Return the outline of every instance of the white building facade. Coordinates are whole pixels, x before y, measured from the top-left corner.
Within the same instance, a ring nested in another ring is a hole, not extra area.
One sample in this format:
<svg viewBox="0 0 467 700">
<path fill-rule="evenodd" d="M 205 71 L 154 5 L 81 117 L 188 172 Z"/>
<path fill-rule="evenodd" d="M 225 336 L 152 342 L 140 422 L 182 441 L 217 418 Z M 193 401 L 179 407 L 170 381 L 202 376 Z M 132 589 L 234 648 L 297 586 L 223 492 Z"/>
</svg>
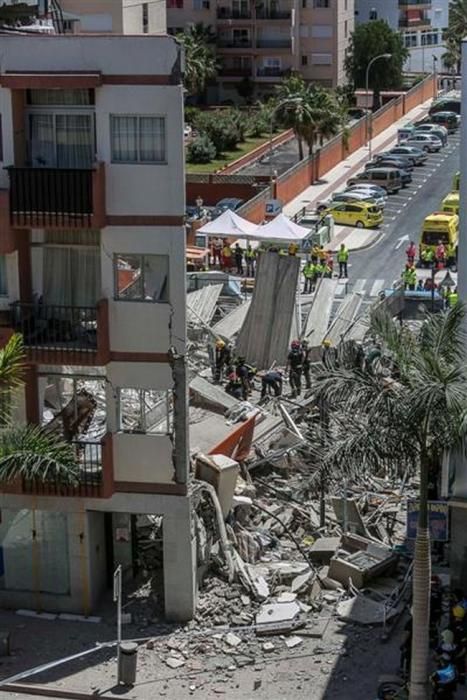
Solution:
<svg viewBox="0 0 467 700">
<path fill-rule="evenodd" d="M 147 514 L 163 518 L 163 565 L 165 613 L 172 619 L 190 619 L 195 603 L 193 538 L 188 489 L 187 400 L 185 373 L 185 271 L 183 109 L 180 46 L 169 36 L 35 36 L 1 35 L 0 44 L 3 59 L 0 80 L 0 108 L 2 143 L 0 182 L 2 206 L 0 249 L 0 300 L 3 343 L 14 331 L 23 333 L 28 363 L 26 387 L 17 407 L 18 420 L 42 424 L 53 423 L 75 446 L 80 472 L 78 485 L 65 487 L 55 483 L 0 484 L 0 605 L 89 613 L 103 594 L 126 543 L 130 546 L 132 515 Z"/>
</svg>

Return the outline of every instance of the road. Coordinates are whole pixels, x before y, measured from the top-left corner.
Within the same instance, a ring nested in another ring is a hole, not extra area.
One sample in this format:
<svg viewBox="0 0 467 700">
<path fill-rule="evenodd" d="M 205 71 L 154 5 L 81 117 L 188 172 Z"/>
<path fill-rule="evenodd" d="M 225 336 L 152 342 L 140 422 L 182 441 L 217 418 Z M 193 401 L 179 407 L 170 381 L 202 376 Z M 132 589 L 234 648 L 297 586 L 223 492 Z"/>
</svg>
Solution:
<svg viewBox="0 0 467 700">
<path fill-rule="evenodd" d="M 385 212 L 385 220 L 380 237 L 371 248 L 350 254 L 349 281 L 340 283 L 335 297 L 343 297 L 352 291 L 362 293 L 365 302 L 372 302 L 382 289 L 392 287 L 394 281 L 399 278 L 406 262 L 405 250 L 408 242 L 407 236 L 418 245 L 423 220 L 428 215 L 440 209 L 441 200 L 452 190 L 452 179 L 455 172 L 459 170 L 460 131 L 449 137 L 448 145 L 437 154 L 430 154 L 424 166 L 415 167 L 413 174 L 413 182 L 397 194 L 389 197 Z"/>
</svg>

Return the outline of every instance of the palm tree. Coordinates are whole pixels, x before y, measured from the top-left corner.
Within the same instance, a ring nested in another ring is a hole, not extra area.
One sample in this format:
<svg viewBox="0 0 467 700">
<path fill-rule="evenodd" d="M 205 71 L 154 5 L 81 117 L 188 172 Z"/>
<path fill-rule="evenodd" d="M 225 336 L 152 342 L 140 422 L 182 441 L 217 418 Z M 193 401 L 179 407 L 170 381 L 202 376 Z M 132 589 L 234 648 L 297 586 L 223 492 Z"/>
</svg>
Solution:
<svg viewBox="0 0 467 700">
<path fill-rule="evenodd" d="M 467 0 L 450 0 L 449 9 L 449 25 L 445 35 L 446 45 L 447 50 L 443 57 L 444 64 L 449 70 L 456 69 L 456 73 L 460 73 L 461 55 L 461 43 L 467 32 Z"/>
<path fill-rule="evenodd" d="M 0 351 L 0 482 L 10 482 L 21 476 L 26 480 L 45 481 L 49 479 L 65 484 L 77 484 L 78 467 L 73 447 L 59 436 L 40 426 L 14 426 L 12 415 L 16 394 L 23 384 L 25 355 L 21 336 L 16 333 Z"/>
<path fill-rule="evenodd" d="M 413 642 L 410 693 L 410 700 L 426 700 L 429 669 L 429 621 L 431 568 L 428 520 L 428 494 L 429 474 L 440 470 L 443 453 L 448 450 L 465 449 L 467 429 L 467 366 L 464 360 L 466 336 L 463 326 L 464 310 L 460 303 L 448 312 L 427 316 L 419 331 L 409 330 L 406 326 L 400 327 L 385 313 L 377 310 L 372 317 L 369 332 L 375 343 L 371 352 L 364 357 L 352 342 L 345 343 L 316 375 L 315 398 L 319 405 L 325 401 L 329 411 L 329 432 L 323 460 L 324 468 L 341 473 L 354 472 L 361 474 L 378 471 L 384 467 L 397 473 L 402 465 L 420 469 L 419 509 L 414 558 L 413 589 Z"/>
<path fill-rule="evenodd" d="M 298 142 L 300 160 L 303 160 L 303 141 L 307 143 L 311 156 L 317 141 L 337 134 L 341 125 L 335 98 L 330 92 L 317 86 L 308 85 L 300 75 L 293 74 L 284 80 L 278 89 L 277 96 L 278 102 L 277 117 L 283 126 L 293 129 Z"/>
<path fill-rule="evenodd" d="M 218 70 L 218 65 L 212 45 L 215 40 L 215 35 L 210 27 L 206 27 L 201 24 L 196 24 L 176 36 L 184 48 L 185 54 L 184 86 L 190 95 L 202 95 L 205 91 L 208 82 L 216 77 Z"/>
</svg>

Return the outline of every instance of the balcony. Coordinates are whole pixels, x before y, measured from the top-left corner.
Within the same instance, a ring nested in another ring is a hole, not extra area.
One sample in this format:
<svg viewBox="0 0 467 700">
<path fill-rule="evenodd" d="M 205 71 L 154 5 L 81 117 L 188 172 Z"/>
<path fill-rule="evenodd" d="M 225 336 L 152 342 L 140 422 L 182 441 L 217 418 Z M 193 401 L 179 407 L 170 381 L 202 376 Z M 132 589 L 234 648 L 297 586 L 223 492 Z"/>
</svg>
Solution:
<svg viewBox="0 0 467 700">
<path fill-rule="evenodd" d="M 260 49 L 291 49 L 292 44 L 291 39 L 276 39 L 258 38 L 256 42 L 256 47 Z"/>
<path fill-rule="evenodd" d="M 71 169 L 20 167 L 11 166 L 7 168 L 10 180 L 10 215 L 11 225 L 15 228 L 61 228 L 72 229 L 95 228 L 99 229 L 105 226 L 105 170 L 103 164 L 98 164 L 95 168 L 85 169 Z"/>
<path fill-rule="evenodd" d="M 39 364 L 84 365 L 101 365 L 109 362 L 108 300 L 102 300 L 94 307 L 53 305 L 46 305 L 39 303 L 28 303 L 16 302 L 11 305 L 11 327 L 14 331 L 22 334 L 28 362 Z"/>
<path fill-rule="evenodd" d="M 399 28 L 407 29 L 420 28 L 424 27 L 429 28 L 431 27 L 431 22 L 429 18 L 408 18 L 404 17 L 399 20 Z"/>
<path fill-rule="evenodd" d="M 217 44 L 218 48 L 235 49 L 244 49 L 252 47 L 252 41 L 249 39 L 218 39 Z"/>
<path fill-rule="evenodd" d="M 250 10 L 241 10 L 233 9 L 229 7 L 217 7 L 217 19 L 224 20 L 222 19 L 229 20 L 233 19 L 236 20 L 252 20 L 252 14 Z"/>
<path fill-rule="evenodd" d="M 399 0 L 399 7 L 406 9 L 410 8 L 425 9 L 431 9 L 432 5 L 431 0 Z"/>
<path fill-rule="evenodd" d="M 262 78 L 270 78 L 281 77 L 287 74 L 287 70 L 277 67 L 263 67 L 257 69 L 256 73 L 257 77 Z"/>
<path fill-rule="evenodd" d="M 291 9 L 278 10 L 263 8 L 265 9 L 257 8 L 256 11 L 256 20 L 287 20 L 291 18 Z"/>
<path fill-rule="evenodd" d="M 0 485 L 0 491 L 6 490 L 31 495 L 66 497 L 110 498 L 114 490 L 112 443 L 111 435 L 107 435 L 100 441 L 77 441 L 72 443 L 75 451 L 78 470 L 77 483 L 63 484 L 58 479 L 50 478 L 43 480 L 36 479 L 31 481 L 19 480 L 16 484 L 16 488 L 7 486 L 4 490 Z"/>
<path fill-rule="evenodd" d="M 240 67 L 236 67 L 229 66 L 221 68 L 220 73 L 221 77 L 230 77 L 234 78 L 251 77 L 252 75 L 252 66 L 246 67 L 244 66 Z"/>
</svg>

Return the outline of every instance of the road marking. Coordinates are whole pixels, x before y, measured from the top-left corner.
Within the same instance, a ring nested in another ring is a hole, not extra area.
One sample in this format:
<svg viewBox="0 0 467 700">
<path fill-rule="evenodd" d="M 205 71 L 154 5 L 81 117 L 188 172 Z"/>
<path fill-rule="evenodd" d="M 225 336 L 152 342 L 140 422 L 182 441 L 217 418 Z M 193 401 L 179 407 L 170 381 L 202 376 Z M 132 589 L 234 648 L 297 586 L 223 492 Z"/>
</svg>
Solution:
<svg viewBox="0 0 467 700">
<path fill-rule="evenodd" d="M 379 279 L 375 280 L 372 286 L 369 296 L 372 297 L 378 296 L 379 292 L 383 289 L 384 289 L 384 279 Z"/>
<path fill-rule="evenodd" d="M 346 285 L 347 283 L 340 280 L 337 287 L 335 292 L 335 296 L 339 297 L 340 296 L 344 296 L 346 291 Z"/>
<path fill-rule="evenodd" d="M 395 247 L 395 250 L 397 250 L 403 245 L 405 241 L 409 241 L 409 236 L 406 234 L 398 238 L 398 241 Z"/>
<path fill-rule="evenodd" d="M 364 293 L 364 288 L 367 281 L 367 279 L 358 279 L 353 286 L 353 290 L 352 291 L 356 293 Z"/>
</svg>

